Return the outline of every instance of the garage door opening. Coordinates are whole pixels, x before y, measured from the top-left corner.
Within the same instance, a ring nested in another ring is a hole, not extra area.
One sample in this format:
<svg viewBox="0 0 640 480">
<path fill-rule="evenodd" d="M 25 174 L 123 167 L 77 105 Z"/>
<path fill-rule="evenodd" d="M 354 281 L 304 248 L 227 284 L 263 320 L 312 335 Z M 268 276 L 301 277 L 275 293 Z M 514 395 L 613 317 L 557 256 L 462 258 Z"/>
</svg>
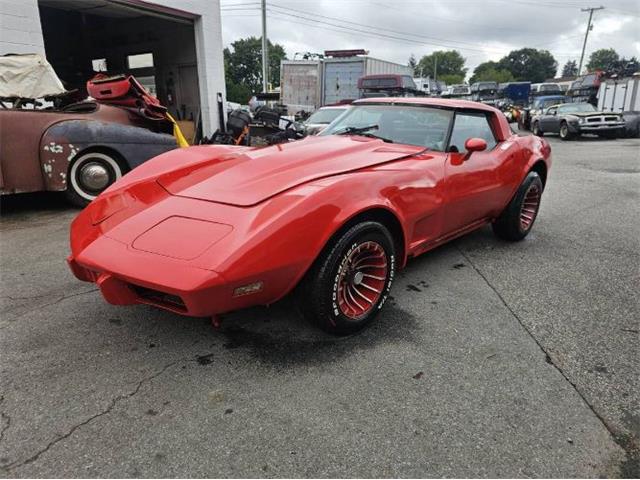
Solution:
<svg viewBox="0 0 640 480">
<path fill-rule="evenodd" d="M 77 89 L 84 92 L 86 81 L 98 72 L 113 74 L 125 73 L 134 75 L 170 112 L 176 119 L 197 122 L 201 106 L 198 81 L 196 49 L 194 27 L 195 16 L 188 13 L 147 4 L 138 0 L 39 0 L 39 6 L 46 56 L 67 89 Z"/>
</svg>

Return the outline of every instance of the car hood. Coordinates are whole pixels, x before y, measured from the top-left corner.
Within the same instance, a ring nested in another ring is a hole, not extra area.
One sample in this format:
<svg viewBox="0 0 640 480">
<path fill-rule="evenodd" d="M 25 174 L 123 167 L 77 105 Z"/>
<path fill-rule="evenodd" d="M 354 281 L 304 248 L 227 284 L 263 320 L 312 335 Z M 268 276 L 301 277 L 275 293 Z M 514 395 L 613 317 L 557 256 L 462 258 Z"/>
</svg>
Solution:
<svg viewBox="0 0 640 480">
<path fill-rule="evenodd" d="M 601 116 L 605 115 L 608 116 L 620 116 L 616 113 L 608 112 L 585 112 L 581 113 L 575 112 L 577 113 L 569 113 L 565 115 L 568 115 L 577 117 L 588 118 L 586 117 Z"/>
<path fill-rule="evenodd" d="M 254 205 L 293 187 L 318 179 L 341 174 L 381 164 L 421 152 L 423 147 L 385 143 L 378 139 L 356 136 L 322 136 L 307 138 L 303 140 L 256 149 L 239 149 L 184 168 L 180 168 L 160 175 L 156 181 L 172 195 L 240 206 Z"/>
</svg>

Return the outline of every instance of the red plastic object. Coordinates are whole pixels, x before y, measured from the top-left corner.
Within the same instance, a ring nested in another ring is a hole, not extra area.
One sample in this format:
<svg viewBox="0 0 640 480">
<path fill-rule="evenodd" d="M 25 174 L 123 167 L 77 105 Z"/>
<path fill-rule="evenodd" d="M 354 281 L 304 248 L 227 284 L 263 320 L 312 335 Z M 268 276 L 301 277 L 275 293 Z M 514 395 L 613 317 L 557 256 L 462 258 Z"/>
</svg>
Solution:
<svg viewBox="0 0 640 480">
<path fill-rule="evenodd" d="M 149 94 L 149 93 L 132 75 L 123 75 L 109 76 L 99 73 L 87 82 L 87 90 L 90 96 L 100 103 L 140 109 L 146 116 L 164 119 L 167 109 L 160 104 L 159 100 Z"/>
<path fill-rule="evenodd" d="M 110 281 L 100 286 L 106 299 L 115 303 L 147 303 L 185 315 L 208 317 L 255 305 L 268 305 L 283 297 L 295 287 L 336 232 L 360 215 L 377 215 L 395 221 L 398 246 L 397 268 L 404 266 L 406 260 L 493 221 L 504 209 L 527 174 L 535 167 L 545 176 L 551 165 L 549 144 L 536 136 L 514 136 L 502 112 L 489 106 L 467 101 L 423 98 L 380 98 L 355 101 L 355 105 L 369 102 L 433 106 L 449 109 L 483 112 L 488 115 L 498 143 L 494 148 L 471 153 L 441 152 L 403 144 L 389 144 L 377 139 L 357 135 L 313 136 L 300 141 L 260 148 L 215 145 L 197 146 L 165 153 L 131 171 L 102 194 L 74 219 L 71 229 L 71 269 L 79 279 L 94 282 L 104 274 Z M 345 313 L 357 317 L 363 313 L 353 301 Z M 378 277 L 374 270 L 384 265 L 375 263 L 366 273 Z"/>
</svg>

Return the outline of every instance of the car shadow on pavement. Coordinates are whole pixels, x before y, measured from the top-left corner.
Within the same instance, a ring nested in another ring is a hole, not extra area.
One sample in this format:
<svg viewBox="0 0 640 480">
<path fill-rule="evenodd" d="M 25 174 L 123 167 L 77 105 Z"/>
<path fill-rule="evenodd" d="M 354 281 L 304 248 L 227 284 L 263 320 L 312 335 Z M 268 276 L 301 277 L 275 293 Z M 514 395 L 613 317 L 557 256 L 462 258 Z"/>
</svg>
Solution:
<svg viewBox="0 0 640 480">
<path fill-rule="evenodd" d="M 66 210 L 75 210 L 66 200 L 64 194 L 60 192 L 36 192 L 34 193 L 24 193 L 5 195 L 0 198 L 0 213 L 4 216 L 36 214 L 58 212 Z"/>
</svg>

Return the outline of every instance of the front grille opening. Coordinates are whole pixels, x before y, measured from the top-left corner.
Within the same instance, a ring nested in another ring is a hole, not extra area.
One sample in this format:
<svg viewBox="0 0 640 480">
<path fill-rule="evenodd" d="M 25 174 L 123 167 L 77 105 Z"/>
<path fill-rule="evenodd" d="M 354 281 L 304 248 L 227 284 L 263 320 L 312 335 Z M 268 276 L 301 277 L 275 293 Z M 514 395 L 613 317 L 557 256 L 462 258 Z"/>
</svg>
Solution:
<svg viewBox="0 0 640 480">
<path fill-rule="evenodd" d="M 181 297 L 141 286 L 132 285 L 133 289 L 139 297 L 149 302 L 162 307 L 173 309 L 175 309 L 186 312 L 187 310 L 186 306 Z"/>
</svg>

